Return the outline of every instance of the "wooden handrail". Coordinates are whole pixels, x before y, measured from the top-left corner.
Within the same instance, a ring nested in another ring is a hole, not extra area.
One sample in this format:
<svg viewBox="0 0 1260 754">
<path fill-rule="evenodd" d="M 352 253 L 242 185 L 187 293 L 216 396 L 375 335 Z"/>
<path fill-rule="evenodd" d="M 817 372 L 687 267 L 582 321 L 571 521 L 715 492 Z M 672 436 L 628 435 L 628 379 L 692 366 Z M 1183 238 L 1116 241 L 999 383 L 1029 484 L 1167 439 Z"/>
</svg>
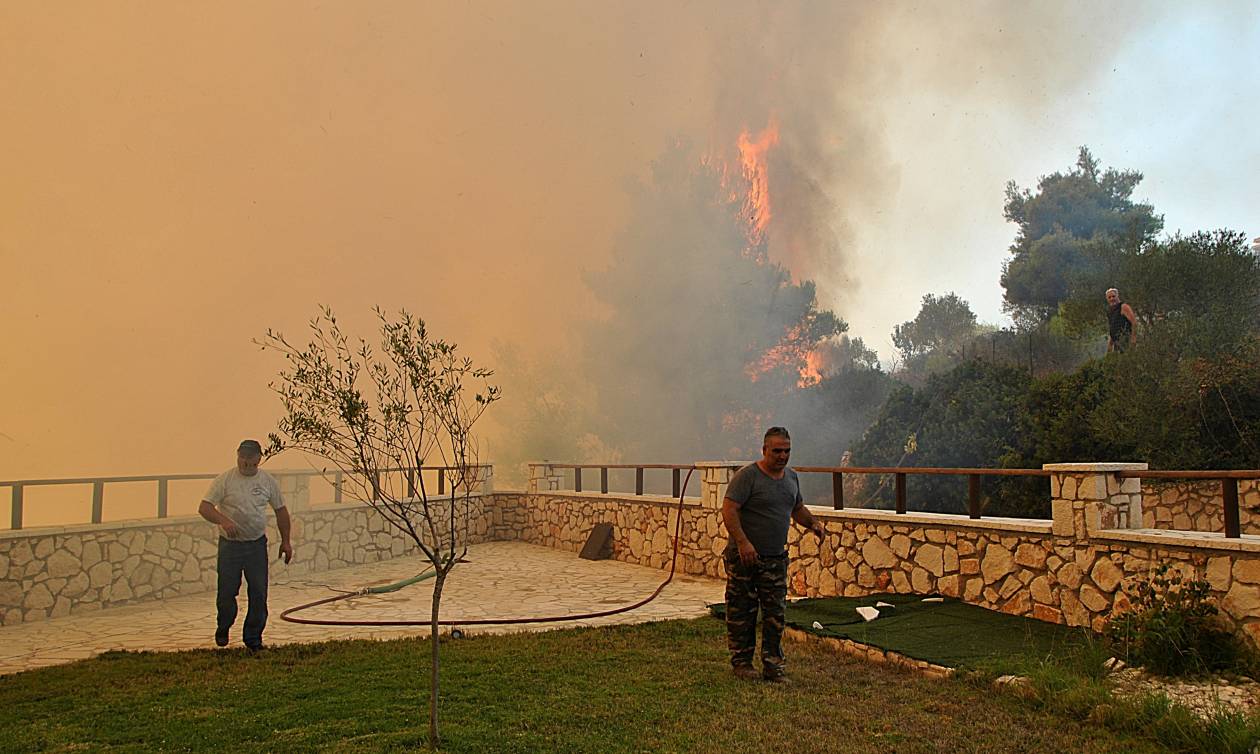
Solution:
<svg viewBox="0 0 1260 754">
<path fill-rule="evenodd" d="M 130 476 L 34 479 L 0 480 L 0 487 L 17 485 L 32 486 L 40 486 L 74 484 L 92 484 L 97 482 L 114 483 L 139 482 L 167 480 L 172 481 L 206 479 L 215 479 L 221 472 L 211 473 L 165 474 Z M 274 470 L 263 469 L 274 476 L 293 477 L 304 477 L 333 475 L 339 472 L 335 469 L 325 471 L 315 470 Z M 417 469 L 421 471 L 446 470 L 457 470 L 460 466 L 422 466 Z M 380 468 L 383 473 L 403 472 L 417 467 Z M 468 468 L 492 468 L 493 464 L 470 464 Z"/>
<path fill-rule="evenodd" d="M 1260 470 L 1184 470 L 1180 471 L 1156 470 L 1127 470 L 1114 472 L 1119 478 L 1171 479 L 1260 479 Z"/>
<path fill-rule="evenodd" d="M 792 466 L 797 472 L 881 474 L 963 475 L 1018 476 L 1030 476 L 1047 477 L 1059 472 L 1041 469 L 975 468 L 915 467 L 862 467 L 848 466 L 832 467 L 810 466 Z"/>
<path fill-rule="evenodd" d="M 11 487 L 11 507 L 10 530 L 19 530 L 23 528 L 25 501 L 25 488 L 41 486 L 92 485 L 91 523 L 98 524 L 102 522 L 103 510 L 104 484 L 111 483 L 157 482 L 156 518 L 166 518 L 168 513 L 169 481 L 212 480 L 222 472 L 204 473 L 38 479 L 0 480 L 0 487 Z M 338 469 L 324 471 L 316 470 L 266 470 L 276 478 L 308 477 L 333 477 L 334 502 L 341 503 L 344 472 Z M 446 472 L 460 470 L 460 466 L 423 466 L 380 469 L 380 473 L 407 473 L 410 487 L 414 490 L 413 473 L 426 471 L 438 471 L 438 492 L 443 495 L 446 484 Z M 470 464 L 467 468 L 479 470 L 493 468 L 492 464 Z"/>
<path fill-rule="evenodd" d="M 693 464 L 604 464 L 598 463 L 588 464 L 537 462 L 529 464 L 535 466 L 546 466 L 559 469 L 670 469 L 688 470 L 700 468 Z M 743 464 L 731 466 L 736 469 Z"/>
</svg>

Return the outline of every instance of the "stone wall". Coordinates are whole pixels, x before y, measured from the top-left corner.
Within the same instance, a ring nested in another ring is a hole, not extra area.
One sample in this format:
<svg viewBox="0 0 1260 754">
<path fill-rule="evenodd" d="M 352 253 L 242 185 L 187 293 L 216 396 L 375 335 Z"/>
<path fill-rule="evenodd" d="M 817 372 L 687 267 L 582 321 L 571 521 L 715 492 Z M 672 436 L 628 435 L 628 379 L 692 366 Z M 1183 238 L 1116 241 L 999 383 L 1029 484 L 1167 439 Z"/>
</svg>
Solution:
<svg viewBox="0 0 1260 754">
<path fill-rule="evenodd" d="M 617 560 L 657 568 L 669 568 L 679 501 L 667 497 L 588 493 L 555 492 L 520 498 L 516 504 L 500 498 L 497 513 L 507 524 L 501 537 L 573 552 L 580 552 L 595 524 L 610 523 L 613 527 L 612 557 Z M 726 542 L 719 514 L 701 506 L 698 498 L 685 498 L 683 508 L 682 540 L 679 547 L 681 572 L 718 578 L 722 576 L 720 554 Z"/>
<path fill-rule="evenodd" d="M 218 529 L 197 516 L 0 532 L 0 626 L 209 590 L 215 589 Z M 292 498 L 286 493 L 291 515 L 294 557 L 290 565 L 272 563 L 273 574 L 294 575 L 389 559 L 412 551 L 415 546 L 364 503 L 309 508 L 300 498 Z M 469 518 L 470 544 L 491 539 L 493 500 L 480 496 L 470 499 Z M 270 548 L 277 549 L 279 540 L 273 517 L 269 515 L 268 538 Z"/>
<path fill-rule="evenodd" d="M 1143 481 L 1143 503 L 1144 525 L 1148 528 L 1168 529 L 1185 531 L 1222 532 L 1224 528 L 1221 486 L 1218 480 L 1192 480 L 1177 482 L 1165 482 L 1158 480 Z M 1240 532 L 1260 535 L 1260 480 L 1240 480 L 1238 484 Z"/>
<path fill-rule="evenodd" d="M 1229 540 L 1219 534 L 1141 531 L 1143 497 L 1139 479 L 1121 480 L 1113 472 L 1146 468 L 1135 464 L 1051 464 L 1052 520 L 972 519 L 962 515 L 811 508 L 825 522 L 827 535 L 823 542 L 794 526 L 789 538 L 791 592 L 803 596 L 862 595 L 882 592 L 940 594 L 1004 612 L 1100 630 L 1111 614 L 1129 606 L 1124 586 L 1150 574 L 1160 563 L 1174 563 L 1188 575 L 1207 579 L 1226 616 L 1260 642 L 1260 536 Z M 531 478 L 531 494 L 494 514 L 518 527 L 517 539 L 576 552 L 596 522 L 612 523 L 614 528 L 613 558 L 660 568 L 668 566 L 678 502 L 667 498 L 558 491 L 549 480 L 550 471 L 540 465 Z M 723 463 L 703 467 L 702 497 L 685 499 L 679 564 L 681 572 L 722 577 L 721 553 L 727 541 L 719 510 L 729 472 Z"/>
<path fill-rule="evenodd" d="M 1152 572 L 1161 563 L 1174 563 L 1188 575 L 1207 579 L 1226 616 L 1260 641 L 1260 535 L 1229 539 L 1215 531 L 1155 531 L 1144 527 L 1151 517 L 1144 507 L 1151 496 L 1137 479 L 1119 479 L 1115 473 L 1146 468 L 1135 464 L 1063 464 L 1049 465 L 1053 520 L 985 518 L 976 521 L 962 515 L 813 508 L 827 527 L 823 542 L 793 526 L 790 538 L 792 593 L 802 596 L 857 595 L 886 592 L 950 595 L 990 609 L 1099 630 L 1111 614 L 1128 606 L 1125 585 Z M 0 625 L 213 589 L 217 530 L 198 517 L 0 533 Z M 662 496 L 563 492 L 559 474 L 544 464 L 533 465 L 528 492 L 494 492 L 471 499 L 469 544 L 490 540 L 516 540 L 579 552 L 596 523 L 613 524 L 613 558 L 656 568 L 669 567 L 678 512 L 682 514 L 679 573 L 723 578 L 721 556 L 727 540 L 719 509 L 731 471 L 727 462 L 700 465 L 702 497 L 677 500 Z M 293 495 L 295 558 L 285 572 L 295 574 L 382 560 L 409 552 L 411 547 L 366 506 L 355 504 L 307 508 Z M 1243 500 L 1253 501 L 1257 487 L 1251 482 Z"/>
</svg>

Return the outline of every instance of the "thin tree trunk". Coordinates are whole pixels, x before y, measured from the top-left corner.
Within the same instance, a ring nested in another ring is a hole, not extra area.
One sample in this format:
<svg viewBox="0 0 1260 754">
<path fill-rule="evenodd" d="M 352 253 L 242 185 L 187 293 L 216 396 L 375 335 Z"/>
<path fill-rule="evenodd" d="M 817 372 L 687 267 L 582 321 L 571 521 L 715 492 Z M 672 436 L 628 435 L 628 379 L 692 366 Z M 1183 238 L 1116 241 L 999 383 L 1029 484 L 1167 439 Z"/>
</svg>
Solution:
<svg viewBox="0 0 1260 754">
<path fill-rule="evenodd" d="M 439 670 L 439 610 L 442 591 L 446 573 L 439 567 L 436 574 L 432 600 L 431 623 L 431 683 L 429 733 L 430 747 L 435 750 L 439 747 L 438 718 Z"/>
</svg>

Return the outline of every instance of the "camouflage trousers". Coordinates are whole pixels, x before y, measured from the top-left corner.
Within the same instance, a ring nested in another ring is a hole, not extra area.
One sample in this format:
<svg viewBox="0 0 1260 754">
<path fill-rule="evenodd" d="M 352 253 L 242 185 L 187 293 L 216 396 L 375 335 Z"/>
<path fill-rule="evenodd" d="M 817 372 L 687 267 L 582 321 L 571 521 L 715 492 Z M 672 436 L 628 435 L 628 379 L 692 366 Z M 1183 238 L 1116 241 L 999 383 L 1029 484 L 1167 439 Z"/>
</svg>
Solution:
<svg viewBox="0 0 1260 754">
<path fill-rule="evenodd" d="M 737 552 L 727 551 L 724 555 L 727 583 L 725 597 L 726 608 L 725 616 L 732 666 L 751 666 L 753 662 L 759 608 L 761 613 L 762 637 L 761 653 L 763 673 L 771 674 L 783 673 L 785 662 L 782 647 L 787 587 L 788 557 L 786 553 L 777 557 L 762 557 L 754 564 L 746 566 L 741 563 Z"/>
</svg>

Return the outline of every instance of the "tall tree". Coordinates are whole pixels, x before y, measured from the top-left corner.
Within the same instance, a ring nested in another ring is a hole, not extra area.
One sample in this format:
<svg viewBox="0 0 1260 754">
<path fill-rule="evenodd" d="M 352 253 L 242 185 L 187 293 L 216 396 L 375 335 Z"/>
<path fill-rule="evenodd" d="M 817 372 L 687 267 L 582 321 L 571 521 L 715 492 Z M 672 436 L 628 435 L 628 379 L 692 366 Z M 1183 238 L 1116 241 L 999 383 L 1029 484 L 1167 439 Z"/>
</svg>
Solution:
<svg viewBox="0 0 1260 754">
<path fill-rule="evenodd" d="M 915 318 L 896 326 L 892 336 L 894 344 L 901 353 L 903 359 L 908 360 L 918 356 L 946 349 L 956 349 L 975 335 L 978 328 L 976 315 L 972 312 L 967 302 L 951 292 L 940 296 L 928 293 L 923 297 L 920 310 Z"/>
<path fill-rule="evenodd" d="M 787 270 L 770 260 L 766 240 L 754 231 L 744 207 L 744 187 L 686 143 L 678 143 L 654 163 L 650 183 L 631 186 L 631 220 L 616 241 L 611 266 L 586 275 L 600 308 L 581 328 L 583 376 L 598 387 L 598 406 L 590 425 L 606 445 L 638 459 L 719 457 L 750 452 L 763 431 L 804 388 L 828 376 L 810 363 L 827 344 L 838 344 L 848 325 L 833 313 L 819 307 L 813 282 L 795 282 Z M 866 347 L 850 342 L 846 348 L 861 360 Z"/>
<path fill-rule="evenodd" d="M 1007 310 L 1023 325 L 1041 324 L 1057 313 L 1062 302 L 1075 298 L 1101 297 L 1103 292 L 1085 289 L 1095 283 L 1099 255 L 1125 248 L 1135 249 L 1152 240 L 1163 227 L 1163 217 L 1155 214 L 1152 205 L 1134 202 L 1132 196 L 1143 175 L 1136 171 L 1103 170 L 1087 147 L 1081 146 L 1075 167 L 1066 173 L 1057 172 L 1040 178 L 1036 192 L 1019 188 L 1013 181 L 1006 184 L 1005 218 L 1019 227 L 1001 278 Z"/>
</svg>

